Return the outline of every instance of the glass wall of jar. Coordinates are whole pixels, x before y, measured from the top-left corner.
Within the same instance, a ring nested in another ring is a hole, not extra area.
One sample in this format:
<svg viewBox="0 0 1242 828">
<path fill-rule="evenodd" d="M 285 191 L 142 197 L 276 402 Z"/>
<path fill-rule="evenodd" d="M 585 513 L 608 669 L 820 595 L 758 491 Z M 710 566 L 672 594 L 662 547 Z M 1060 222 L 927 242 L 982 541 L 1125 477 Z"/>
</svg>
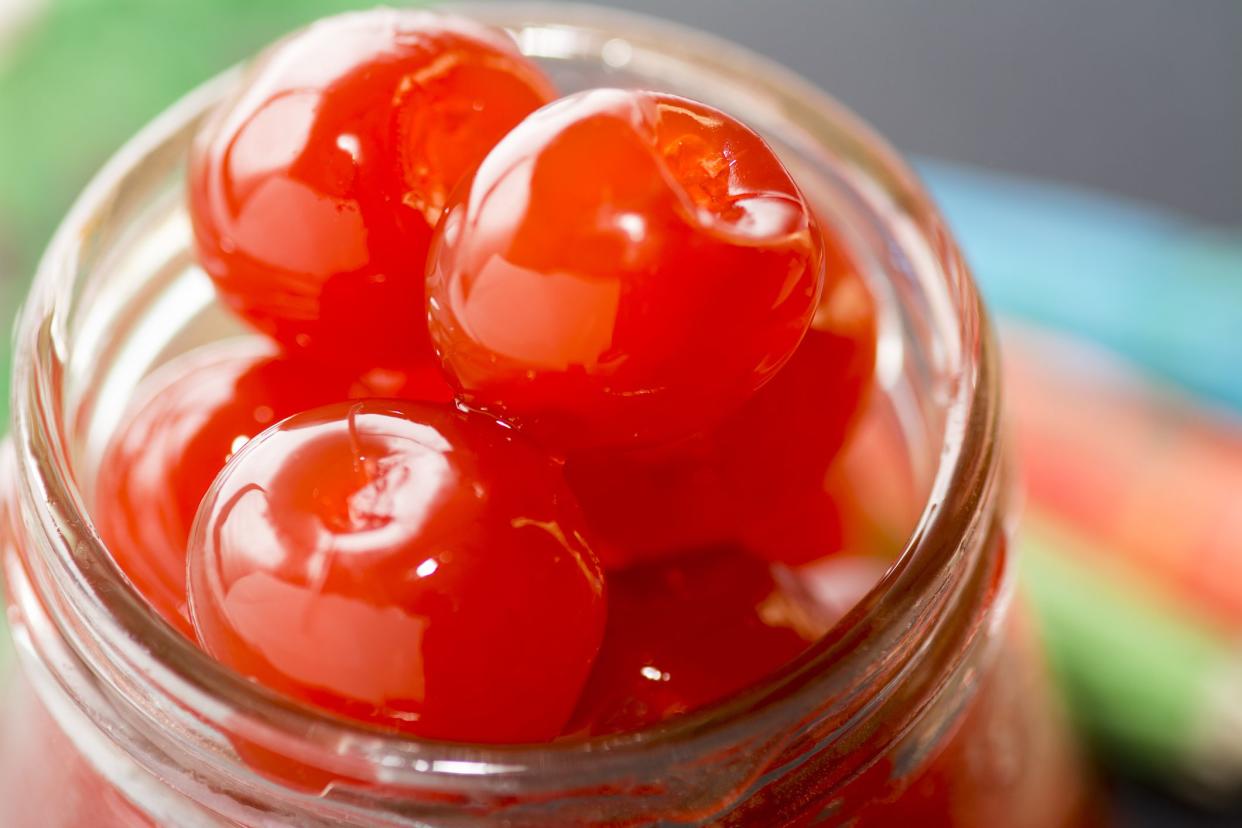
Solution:
<svg viewBox="0 0 1242 828">
<path fill-rule="evenodd" d="M 417 741 L 334 719 L 271 694 L 215 663 L 156 616 L 115 567 L 90 520 L 91 488 L 99 457 L 141 377 L 197 344 L 247 334 L 221 308 L 191 256 L 182 182 L 187 146 L 201 116 L 237 79 L 228 75 L 186 98 L 133 139 L 91 183 L 51 244 L 23 312 L 18 336 L 11 443 L 5 448 L 0 532 L 16 666 L 0 667 L 0 822 L 6 826 L 246 825 L 851 825 L 1066 826 L 1090 823 L 1088 787 L 1014 593 L 994 343 L 975 288 L 935 207 L 900 159 L 867 127 L 803 79 L 736 46 L 676 26 L 591 8 L 507 5 L 469 7 L 469 12 L 508 28 L 566 91 L 598 85 L 651 87 L 698 98 L 731 112 L 767 136 L 855 258 L 882 308 L 876 394 L 841 467 L 854 500 L 895 539 L 889 569 L 817 645 L 765 683 L 721 704 L 636 733 L 535 746 L 489 747 Z"/>
</svg>

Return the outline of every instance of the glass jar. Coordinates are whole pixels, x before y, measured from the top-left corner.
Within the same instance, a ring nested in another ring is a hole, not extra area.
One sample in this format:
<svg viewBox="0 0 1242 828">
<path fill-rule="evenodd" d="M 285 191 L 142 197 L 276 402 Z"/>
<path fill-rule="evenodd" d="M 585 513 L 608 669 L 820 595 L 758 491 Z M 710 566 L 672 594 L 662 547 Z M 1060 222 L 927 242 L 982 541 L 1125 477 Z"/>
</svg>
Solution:
<svg viewBox="0 0 1242 828">
<path fill-rule="evenodd" d="M 723 703 L 643 732 L 537 746 L 488 747 L 419 741 L 331 718 L 277 696 L 215 664 L 150 611 L 111 561 L 88 517 L 94 470 L 139 378 L 196 344 L 244 333 L 215 303 L 210 284 L 193 263 L 182 189 L 186 148 L 202 114 L 238 80 L 233 73 L 188 96 L 132 140 L 88 187 L 52 242 L 20 319 L 11 441 L 5 452 L 0 530 L 10 623 L 20 666 L 0 675 L 0 825 L 9 826 L 244 825 L 850 825 L 1065 826 L 1092 823 L 1088 787 L 1014 593 L 1014 562 L 1010 553 L 995 347 L 977 292 L 936 209 L 905 165 L 872 131 L 804 80 L 736 46 L 669 24 L 584 7 L 505 5 L 469 7 L 467 12 L 511 29 L 524 51 L 544 65 L 564 90 L 600 85 L 653 87 L 695 97 L 726 109 L 764 133 L 853 253 L 883 308 L 876 392 L 865 427 L 844 461 L 857 498 L 900 537 L 888 572 L 816 646 L 763 684 Z M 273 778 L 262 767 L 302 768 L 307 772 Z"/>
</svg>

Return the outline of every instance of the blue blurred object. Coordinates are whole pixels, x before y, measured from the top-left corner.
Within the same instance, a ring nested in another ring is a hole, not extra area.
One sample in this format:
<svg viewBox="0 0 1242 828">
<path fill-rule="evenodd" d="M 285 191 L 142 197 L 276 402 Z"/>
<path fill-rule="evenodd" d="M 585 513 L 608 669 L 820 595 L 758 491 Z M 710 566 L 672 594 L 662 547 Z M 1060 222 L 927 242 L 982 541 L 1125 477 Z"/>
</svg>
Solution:
<svg viewBox="0 0 1242 828">
<path fill-rule="evenodd" d="M 1156 375 L 1173 381 L 1206 399 L 1242 411 L 1242 236 L 1206 228 L 1158 209 L 1060 185 L 1029 180 L 928 160 L 916 165 L 947 216 L 991 308 L 1000 315 L 1009 315 L 1089 338 L 1131 358 Z"/>
<path fill-rule="evenodd" d="M 1213 230 L 1157 208 L 1073 188 L 924 159 L 916 165 L 948 218 L 990 306 L 1001 317 L 1027 321 L 1096 342 L 1128 358 L 1150 374 L 1175 383 L 1209 404 L 1242 411 L 1242 234 Z M 1174 800 L 1168 793 L 1132 778 L 1116 777 L 1111 782 L 1117 823 L 1138 828 L 1242 825 L 1242 801 L 1215 803 L 1215 809 L 1201 811 Z M 1072 614 L 1064 616 L 1070 636 L 1089 628 L 1089 619 Z M 1088 658 L 1075 666 L 1087 674 L 1108 662 L 1091 663 Z M 1165 784 L 1178 785 L 1179 772 L 1171 766 Z M 1042 562 L 1057 563 L 1059 552 L 1050 549 Z M 1119 710 L 1121 720 L 1147 711 Z M 1039 550 L 1027 549 L 1027 557 L 1039 563 Z M 1161 670 L 1177 669 L 1176 664 L 1166 663 Z M 1162 657 L 1148 653 L 1158 666 Z"/>
</svg>

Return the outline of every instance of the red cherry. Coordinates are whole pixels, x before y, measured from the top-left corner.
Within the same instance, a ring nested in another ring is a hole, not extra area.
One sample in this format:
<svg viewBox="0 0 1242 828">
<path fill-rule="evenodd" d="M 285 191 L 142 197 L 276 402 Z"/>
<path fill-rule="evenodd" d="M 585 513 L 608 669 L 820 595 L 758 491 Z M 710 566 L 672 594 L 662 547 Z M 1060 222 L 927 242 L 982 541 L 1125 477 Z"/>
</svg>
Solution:
<svg viewBox="0 0 1242 828">
<path fill-rule="evenodd" d="M 138 589 L 165 619 L 192 637 L 186 609 L 186 546 L 196 509 L 217 473 L 244 443 L 269 426 L 294 413 L 368 391 L 366 386 L 355 387 L 349 376 L 307 362 L 275 356 L 267 343 L 248 342 L 197 349 L 167 365 L 143 383 L 138 405 L 124 418 L 105 451 L 97 481 L 93 509 L 97 530 L 118 564 Z"/>
<path fill-rule="evenodd" d="M 261 58 L 238 94 L 217 112 L 198 137 L 190 160 L 190 205 L 199 256 L 226 303 L 254 325 L 292 349 L 314 351 L 318 359 L 394 367 L 426 358 L 430 351 L 426 340 L 423 281 L 429 239 L 449 191 L 496 141 L 527 114 L 555 96 L 551 84 L 504 33 L 463 18 L 417 11 L 381 9 L 326 18 L 276 44 Z"/>
<path fill-rule="evenodd" d="M 739 543 L 771 561 L 800 564 L 838 550 L 842 538 L 837 505 L 825 485 L 825 476 L 858 417 L 873 375 L 876 336 L 875 303 L 849 262 L 830 242 L 827 285 L 812 327 L 788 363 L 755 396 L 708 433 L 669 446 L 646 450 L 600 450 L 570 454 L 565 474 L 581 503 L 606 568 L 616 569 L 644 561 L 724 543 Z"/>
<path fill-rule="evenodd" d="M 611 571 L 676 554 L 683 554 L 734 541 L 739 533 L 738 516 L 717 456 L 716 445 L 708 436 L 701 435 L 666 446 L 648 449 L 612 450 L 604 449 L 572 453 L 567 460 L 564 473 L 582 508 L 604 568 Z"/>
<path fill-rule="evenodd" d="M 533 742 L 555 738 L 570 715 L 600 645 L 605 617 L 604 584 L 594 555 L 583 539 L 577 507 L 564 485 L 559 468 L 507 426 L 448 407 L 384 401 L 336 404 L 293 416 L 246 445 L 220 475 L 199 511 L 190 550 L 190 599 L 195 628 L 205 649 L 220 661 L 280 692 L 343 715 L 429 738 L 482 742 Z"/>
<path fill-rule="evenodd" d="M 575 449 L 642 444 L 689 436 L 738 406 L 774 375 L 793 352 L 810 322 L 822 281 L 821 242 L 806 202 L 782 164 L 758 135 L 722 112 L 697 102 L 654 92 L 595 90 L 564 98 L 527 118 L 488 153 L 471 181 L 455 191 L 438 230 L 428 267 L 429 322 L 437 350 L 464 403 L 529 429 L 550 448 Z"/>
<path fill-rule="evenodd" d="M 854 270 L 846 270 L 823 297 L 811 330 L 783 371 L 715 432 L 722 471 L 739 523 L 737 540 L 761 557 L 788 564 L 803 564 L 841 548 L 841 517 L 826 484 L 829 470 L 860 414 L 873 379 L 876 344 L 875 302 Z"/>
<path fill-rule="evenodd" d="M 608 626 L 603 646 L 568 730 L 569 734 L 594 736 L 640 729 L 701 708 L 750 687 L 798 655 L 825 630 L 825 625 L 808 599 L 778 585 L 769 566 L 735 549 L 719 549 L 635 568 L 609 576 Z"/>
</svg>

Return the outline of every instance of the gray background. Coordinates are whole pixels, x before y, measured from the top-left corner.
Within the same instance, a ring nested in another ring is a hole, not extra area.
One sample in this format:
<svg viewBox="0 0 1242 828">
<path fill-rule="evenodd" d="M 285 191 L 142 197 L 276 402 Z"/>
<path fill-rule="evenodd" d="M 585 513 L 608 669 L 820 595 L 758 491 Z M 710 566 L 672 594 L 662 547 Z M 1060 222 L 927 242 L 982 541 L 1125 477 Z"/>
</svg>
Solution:
<svg viewBox="0 0 1242 828">
<path fill-rule="evenodd" d="M 879 128 L 903 150 L 1084 185 L 1155 202 L 1217 224 L 1242 228 L 1242 0 L 742 0 L 608 0 L 605 4 L 682 21 L 725 36 L 775 58 L 808 76 Z"/>
</svg>

